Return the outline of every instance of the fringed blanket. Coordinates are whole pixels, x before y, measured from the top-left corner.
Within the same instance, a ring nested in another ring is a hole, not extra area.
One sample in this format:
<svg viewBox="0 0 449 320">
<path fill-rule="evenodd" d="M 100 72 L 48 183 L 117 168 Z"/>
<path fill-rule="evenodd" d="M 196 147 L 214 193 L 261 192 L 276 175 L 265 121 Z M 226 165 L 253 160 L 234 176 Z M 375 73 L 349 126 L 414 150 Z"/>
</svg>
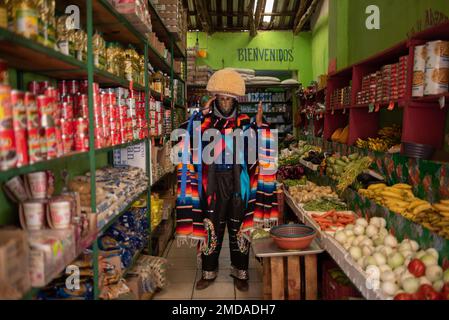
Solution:
<svg viewBox="0 0 449 320">
<path fill-rule="evenodd" d="M 246 143 L 243 151 L 237 152 L 238 156 L 245 158 L 240 171 L 240 193 L 244 203 L 244 218 L 240 232 L 247 232 L 252 229 L 261 227 L 266 228 L 277 225 L 279 216 L 276 189 L 276 171 L 266 172 L 263 168 L 269 167 L 274 168 L 275 162 L 274 138 L 266 123 L 259 129 L 256 124 L 251 122 L 247 115 L 240 115 L 236 119 L 228 120 L 214 117 L 210 112 L 209 115 L 195 114 L 182 127 L 186 128 L 190 135 L 190 141 L 184 138 L 181 143 L 179 151 L 183 157 L 183 164 L 179 164 L 177 168 L 177 197 L 176 208 L 177 216 L 176 237 L 179 242 L 193 245 L 199 242 L 206 246 L 210 239 L 204 223 L 205 213 L 215 196 L 213 192 L 213 182 L 208 181 L 210 167 L 203 162 L 195 162 L 201 154 L 206 145 L 197 141 L 198 148 L 193 148 L 193 121 L 201 121 L 201 133 L 213 127 L 223 133 L 227 130 L 239 128 L 245 132 L 251 128 L 261 136 L 256 146 Z M 247 164 L 246 155 L 250 152 L 254 152 L 258 147 L 257 162 L 252 164 Z M 214 153 L 214 157 L 218 157 L 223 148 Z"/>
</svg>

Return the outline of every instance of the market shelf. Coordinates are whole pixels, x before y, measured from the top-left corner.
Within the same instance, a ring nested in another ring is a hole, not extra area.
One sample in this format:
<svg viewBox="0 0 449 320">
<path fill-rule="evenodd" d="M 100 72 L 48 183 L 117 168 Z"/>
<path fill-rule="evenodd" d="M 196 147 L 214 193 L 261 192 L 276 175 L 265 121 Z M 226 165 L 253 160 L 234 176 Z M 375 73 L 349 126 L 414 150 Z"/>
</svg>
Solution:
<svg viewBox="0 0 449 320">
<path fill-rule="evenodd" d="M 140 248 L 142 249 L 137 250 L 133 257 L 133 258 L 128 268 L 125 269 L 122 274 L 122 278 L 126 277 L 126 276 L 131 269 L 133 268 L 137 261 L 140 257 L 144 248 Z"/>
<path fill-rule="evenodd" d="M 170 32 L 164 23 L 162 19 L 151 1 L 148 1 L 149 9 L 151 17 L 152 25 L 153 32 L 154 32 L 158 35 L 159 39 L 163 41 L 168 49 L 170 49 L 170 44 L 173 39 L 174 45 L 174 58 L 185 58 L 186 56 L 185 50 L 183 51 L 179 46 L 176 35 Z"/>
<path fill-rule="evenodd" d="M 374 103 L 358 104 L 357 104 L 351 107 L 354 108 L 369 108 L 370 105 L 377 106 L 375 105 L 379 105 L 381 109 L 382 108 L 388 107 L 391 102 L 392 102 L 395 104 L 395 108 L 398 107 L 403 108 L 401 107 L 405 107 L 406 103 L 407 102 L 405 98 L 403 99 L 396 100 L 389 102 Z"/>
<path fill-rule="evenodd" d="M 136 145 L 146 141 L 146 137 L 145 139 L 141 139 L 132 141 L 127 143 L 116 145 L 104 148 L 98 149 L 95 150 L 95 153 L 98 154 L 107 152 L 112 151 L 116 149 L 121 149 Z"/>
<path fill-rule="evenodd" d="M 421 97 L 416 97 L 412 98 L 412 102 L 417 103 L 439 103 L 440 98 L 444 98 L 446 106 L 449 102 L 449 93 L 444 93 L 442 94 L 436 95 L 432 95 Z"/>
<path fill-rule="evenodd" d="M 6 171 L 0 172 L 0 182 L 4 182 L 13 177 L 26 174 L 37 171 L 45 170 L 59 162 L 64 161 L 69 159 L 73 160 L 74 159 L 78 159 L 88 156 L 88 152 L 71 152 L 73 153 L 66 154 L 61 157 L 49 160 L 39 162 L 25 166 L 16 168 L 13 168 Z"/>
<path fill-rule="evenodd" d="M 80 75 L 87 77 L 87 71 L 85 63 L 74 58 L 74 57 L 65 55 L 57 51 L 42 45 L 34 41 L 14 33 L 4 28 L 0 28 L 0 57 L 8 62 L 9 68 L 15 68 L 26 71 L 34 72 L 54 78 L 61 79 L 80 78 Z"/>
</svg>

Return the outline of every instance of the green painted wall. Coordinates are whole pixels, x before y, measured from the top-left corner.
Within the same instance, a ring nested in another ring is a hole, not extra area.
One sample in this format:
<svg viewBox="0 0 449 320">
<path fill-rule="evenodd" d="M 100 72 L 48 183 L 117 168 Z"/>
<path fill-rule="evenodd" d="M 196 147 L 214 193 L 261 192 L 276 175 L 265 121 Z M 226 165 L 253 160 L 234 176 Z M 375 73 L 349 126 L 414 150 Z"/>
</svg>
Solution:
<svg viewBox="0 0 449 320">
<path fill-rule="evenodd" d="M 337 58 L 337 65 L 339 69 L 359 61 L 406 39 L 409 32 L 423 30 L 441 21 L 441 13 L 449 17 L 449 2 L 445 0 L 329 0 L 330 45 L 330 58 Z M 364 24 L 368 16 L 365 12 L 368 5 L 377 5 L 380 10 L 380 30 L 368 30 Z"/>
<path fill-rule="evenodd" d="M 198 64 L 206 64 L 215 69 L 220 69 L 224 67 L 229 67 L 248 68 L 258 70 L 290 70 L 299 72 L 299 79 L 302 83 L 307 84 L 313 79 L 313 75 L 311 61 L 311 33 L 303 33 L 294 37 L 291 31 L 267 31 L 265 32 L 258 32 L 257 36 L 251 37 L 248 32 L 240 32 L 230 33 L 218 32 L 208 36 L 206 33 L 198 33 L 194 32 L 188 33 L 187 43 L 189 48 L 195 46 L 197 35 L 199 40 L 199 47 L 207 49 L 208 55 L 206 59 L 198 59 Z M 239 61 L 238 56 L 238 48 L 285 49 L 294 49 L 294 62 Z"/>
<path fill-rule="evenodd" d="M 316 16 L 312 17 L 312 37 L 311 41 L 312 59 L 312 65 L 313 79 L 317 80 L 319 75 L 326 74 L 328 70 L 329 58 L 329 14 L 328 12 L 329 0 L 324 0 L 321 4 L 321 6 L 317 8 Z"/>
</svg>

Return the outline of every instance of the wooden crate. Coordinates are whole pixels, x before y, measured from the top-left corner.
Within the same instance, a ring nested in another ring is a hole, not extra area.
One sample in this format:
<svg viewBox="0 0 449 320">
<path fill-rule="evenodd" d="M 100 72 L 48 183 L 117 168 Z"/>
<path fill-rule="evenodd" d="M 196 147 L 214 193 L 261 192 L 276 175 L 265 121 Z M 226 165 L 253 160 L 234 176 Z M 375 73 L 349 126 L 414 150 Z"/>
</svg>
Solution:
<svg viewBox="0 0 449 320">
<path fill-rule="evenodd" d="M 16 294 L 23 295 L 31 288 L 29 273 L 29 251 L 26 234 L 24 231 L 16 229 L 14 230 L 0 230 L 0 299 L 6 299 L 17 298 Z M 5 292 L 3 297 L 2 291 Z"/>
</svg>

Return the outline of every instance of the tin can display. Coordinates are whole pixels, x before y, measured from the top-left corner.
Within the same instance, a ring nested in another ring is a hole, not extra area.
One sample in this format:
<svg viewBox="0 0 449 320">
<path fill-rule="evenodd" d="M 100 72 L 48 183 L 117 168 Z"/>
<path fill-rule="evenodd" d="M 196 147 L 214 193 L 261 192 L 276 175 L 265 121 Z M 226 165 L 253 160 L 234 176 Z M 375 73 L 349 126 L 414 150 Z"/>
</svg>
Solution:
<svg viewBox="0 0 449 320">
<path fill-rule="evenodd" d="M 15 167 L 17 160 L 17 155 L 15 145 L 14 133 L 13 126 L 13 114 L 11 102 L 11 88 L 8 86 L 0 85 L 0 170 L 6 170 Z"/>
<path fill-rule="evenodd" d="M 72 211 L 71 206 L 71 202 L 67 200 L 59 199 L 52 199 L 49 203 L 50 219 L 49 223 L 53 229 L 66 229 L 70 227 Z"/>
<path fill-rule="evenodd" d="M 64 118 L 60 120 L 61 124 L 61 134 L 66 136 L 70 136 L 74 134 L 74 121 L 71 119 L 66 119 Z"/>
<path fill-rule="evenodd" d="M 89 137 L 88 135 L 80 134 L 78 136 L 78 133 L 75 137 L 74 142 L 75 140 L 75 150 L 77 151 L 84 152 L 89 150 Z"/>
<path fill-rule="evenodd" d="M 40 115 L 52 115 L 51 103 L 51 99 L 48 97 L 44 95 L 38 95 L 36 101 L 37 99 L 37 106 L 39 114 Z"/>
<path fill-rule="evenodd" d="M 33 129 L 28 129 L 28 145 L 29 163 L 32 164 L 43 160 L 44 159 L 42 153 L 41 147 L 41 143 L 40 130 L 37 128 L 31 128 Z"/>
<path fill-rule="evenodd" d="M 54 127 L 49 127 L 45 128 L 45 135 L 47 147 L 47 155 L 46 159 L 52 159 L 56 158 L 58 153 L 57 151 L 58 149 L 56 135 L 56 128 Z"/>
<path fill-rule="evenodd" d="M 74 149 L 74 140 L 73 136 L 69 135 L 70 136 L 64 135 L 63 134 L 61 138 L 62 142 L 62 146 L 64 155 L 65 154 L 72 152 Z"/>
<path fill-rule="evenodd" d="M 73 104 L 68 102 L 63 102 L 59 104 L 58 109 L 59 109 L 61 114 L 61 118 L 70 119 L 74 118 Z"/>
<path fill-rule="evenodd" d="M 37 107 L 35 96 L 34 94 L 27 92 L 25 93 L 24 102 L 26 113 L 26 126 L 28 130 L 35 128 L 38 128 L 40 123 L 38 110 Z"/>
<path fill-rule="evenodd" d="M 39 82 L 35 81 L 30 81 L 28 84 L 28 91 L 35 95 L 36 96 L 40 94 L 40 89 Z"/>
<path fill-rule="evenodd" d="M 88 135 L 89 130 L 89 126 L 88 119 L 86 118 L 77 118 L 75 121 L 75 134 L 78 135 Z"/>
<path fill-rule="evenodd" d="M 80 84 L 78 80 L 70 80 L 66 82 L 68 94 L 74 95 L 78 93 L 80 90 Z"/>
<path fill-rule="evenodd" d="M 19 130 L 26 129 L 27 125 L 26 112 L 24 101 L 25 96 L 24 92 L 23 92 L 16 90 L 12 90 L 11 93 L 11 105 L 13 116 L 13 126 L 14 130 Z"/>
<path fill-rule="evenodd" d="M 28 151 L 27 140 L 27 134 L 26 129 L 17 129 L 19 130 L 14 130 L 14 138 L 17 156 L 17 159 L 16 166 L 19 167 L 26 165 L 29 163 Z"/>
<path fill-rule="evenodd" d="M 26 183 L 29 187 L 30 193 L 32 199 L 45 199 L 47 196 L 47 187 L 48 183 L 47 178 L 47 173 L 44 171 L 39 171 L 41 172 L 36 172 L 30 173 L 25 176 L 26 178 Z"/>
<path fill-rule="evenodd" d="M 45 202 L 33 200 L 30 200 L 23 203 L 22 206 L 24 223 L 24 227 L 28 230 L 42 230 L 45 224 L 46 209 Z"/>
</svg>

